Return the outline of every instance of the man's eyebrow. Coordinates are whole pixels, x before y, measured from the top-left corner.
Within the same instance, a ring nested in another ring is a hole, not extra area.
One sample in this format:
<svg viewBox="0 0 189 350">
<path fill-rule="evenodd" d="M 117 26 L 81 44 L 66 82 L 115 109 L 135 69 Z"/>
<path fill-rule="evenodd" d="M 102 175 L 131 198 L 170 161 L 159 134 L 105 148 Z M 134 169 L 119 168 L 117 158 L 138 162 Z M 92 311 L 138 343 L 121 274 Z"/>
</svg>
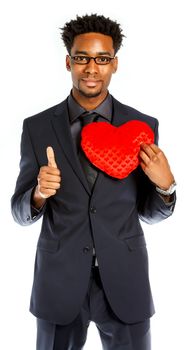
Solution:
<svg viewBox="0 0 189 350">
<path fill-rule="evenodd" d="M 82 54 L 87 55 L 88 54 L 87 51 L 83 51 L 77 50 L 76 49 L 75 54 Z"/>
<path fill-rule="evenodd" d="M 99 55 L 107 55 L 111 56 L 111 53 L 108 51 L 103 51 L 101 52 L 96 53 Z"/>
<path fill-rule="evenodd" d="M 108 51 L 101 51 L 96 53 L 97 56 L 102 55 L 107 55 L 111 56 L 111 53 Z M 75 52 L 75 56 L 77 54 L 89 55 L 90 54 L 86 51 L 84 51 L 76 50 Z"/>
</svg>

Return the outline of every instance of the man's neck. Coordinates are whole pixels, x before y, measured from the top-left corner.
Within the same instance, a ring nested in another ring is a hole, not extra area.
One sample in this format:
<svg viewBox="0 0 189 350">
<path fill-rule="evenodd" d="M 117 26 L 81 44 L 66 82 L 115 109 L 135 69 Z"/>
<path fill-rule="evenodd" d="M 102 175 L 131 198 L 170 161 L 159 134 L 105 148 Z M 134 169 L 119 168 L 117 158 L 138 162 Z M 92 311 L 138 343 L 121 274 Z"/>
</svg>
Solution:
<svg viewBox="0 0 189 350">
<path fill-rule="evenodd" d="M 108 91 L 107 91 L 100 95 L 95 97 L 86 97 L 82 95 L 79 92 L 79 94 L 74 90 L 72 90 L 72 95 L 77 102 L 78 103 L 85 109 L 88 110 L 93 110 L 101 104 L 106 98 L 108 94 Z"/>
</svg>

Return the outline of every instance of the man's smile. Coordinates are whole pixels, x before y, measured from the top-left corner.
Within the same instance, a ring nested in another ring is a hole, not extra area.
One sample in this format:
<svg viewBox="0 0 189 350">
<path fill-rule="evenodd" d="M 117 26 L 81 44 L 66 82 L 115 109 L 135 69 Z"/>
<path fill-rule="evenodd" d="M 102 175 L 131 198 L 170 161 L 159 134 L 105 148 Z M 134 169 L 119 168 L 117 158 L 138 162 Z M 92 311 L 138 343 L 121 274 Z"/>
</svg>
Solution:
<svg viewBox="0 0 189 350">
<path fill-rule="evenodd" d="M 101 80 L 99 80 L 88 78 L 82 78 L 81 81 L 88 87 L 96 87 L 100 82 L 101 84 Z"/>
</svg>

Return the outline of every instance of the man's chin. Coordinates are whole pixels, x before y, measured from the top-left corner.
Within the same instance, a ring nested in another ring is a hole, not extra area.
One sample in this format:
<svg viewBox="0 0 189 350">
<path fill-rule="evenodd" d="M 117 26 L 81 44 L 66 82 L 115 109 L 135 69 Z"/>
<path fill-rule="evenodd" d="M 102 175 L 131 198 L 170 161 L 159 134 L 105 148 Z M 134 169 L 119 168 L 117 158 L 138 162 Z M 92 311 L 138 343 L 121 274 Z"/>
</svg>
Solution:
<svg viewBox="0 0 189 350">
<path fill-rule="evenodd" d="M 89 98 L 93 98 L 98 97 L 101 93 L 101 91 L 92 92 L 91 90 L 91 92 L 87 92 L 82 90 L 79 90 L 80 94 L 81 94 L 85 97 Z"/>
</svg>

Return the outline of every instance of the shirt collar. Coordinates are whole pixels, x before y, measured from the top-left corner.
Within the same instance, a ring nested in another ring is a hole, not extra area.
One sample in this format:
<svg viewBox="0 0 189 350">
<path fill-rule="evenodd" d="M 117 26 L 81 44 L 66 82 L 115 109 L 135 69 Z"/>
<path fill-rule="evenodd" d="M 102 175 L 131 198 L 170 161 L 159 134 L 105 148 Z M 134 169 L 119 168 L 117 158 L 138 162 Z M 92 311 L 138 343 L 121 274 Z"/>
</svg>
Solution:
<svg viewBox="0 0 189 350">
<path fill-rule="evenodd" d="M 112 97 L 108 92 L 108 94 L 104 101 L 98 106 L 93 110 L 89 112 L 95 112 L 110 122 L 111 122 L 112 116 Z M 71 124 L 86 111 L 73 97 L 71 93 L 70 94 L 68 97 L 68 107 L 70 119 Z"/>
</svg>

